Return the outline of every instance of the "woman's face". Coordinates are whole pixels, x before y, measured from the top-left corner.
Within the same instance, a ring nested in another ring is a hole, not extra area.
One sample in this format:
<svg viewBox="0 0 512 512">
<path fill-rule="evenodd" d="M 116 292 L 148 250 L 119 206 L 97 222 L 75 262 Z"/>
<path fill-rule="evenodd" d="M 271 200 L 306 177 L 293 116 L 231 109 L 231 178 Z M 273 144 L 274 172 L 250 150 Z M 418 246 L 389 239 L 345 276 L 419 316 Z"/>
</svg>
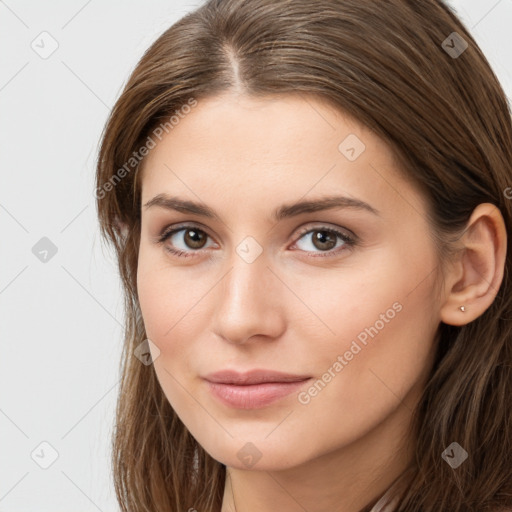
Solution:
<svg viewBox="0 0 512 512">
<path fill-rule="evenodd" d="M 225 95 L 202 100 L 167 133 L 146 158 L 142 183 L 142 226 L 137 281 L 140 304 L 159 382 L 170 403 L 189 431 L 212 457 L 233 468 L 284 469 L 349 446 L 387 424 L 405 424 L 432 365 L 440 304 L 434 285 L 438 262 L 429 232 L 422 195 L 400 177 L 388 147 L 371 132 L 316 98 L 291 95 L 261 99 Z M 245 373 L 256 368 L 310 378 L 297 383 L 251 386 L 216 385 L 217 395 L 204 377 L 224 369 Z M 160 200 L 156 196 L 197 205 L 194 212 Z M 327 198 L 338 197 L 328 208 L 320 202 Z M 158 238 L 173 229 L 177 230 L 161 243 Z"/>
</svg>

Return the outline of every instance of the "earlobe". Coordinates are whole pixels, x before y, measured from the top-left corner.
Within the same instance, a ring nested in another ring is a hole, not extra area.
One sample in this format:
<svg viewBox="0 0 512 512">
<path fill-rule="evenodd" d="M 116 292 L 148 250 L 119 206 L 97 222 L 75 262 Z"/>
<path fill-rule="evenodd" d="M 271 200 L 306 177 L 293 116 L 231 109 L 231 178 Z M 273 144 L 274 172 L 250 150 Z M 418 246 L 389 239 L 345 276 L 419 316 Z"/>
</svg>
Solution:
<svg viewBox="0 0 512 512">
<path fill-rule="evenodd" d="M 465 231 L 460 240 L 462 246 L 459 257 L 453 267 L 452 273 L 446 279 L 447 288 L 445 297 L 445 301 L 440 310 L 440 320 L 448 325 L 462 326 L 472 321 L 483 314 L 493 302 L 497 294 L 503 278 L 507 247 L 507 235 L 504 219 L 499 209 L 491 203 L 482 203 L 475 208 L 469 220 Z"/>
</svg>

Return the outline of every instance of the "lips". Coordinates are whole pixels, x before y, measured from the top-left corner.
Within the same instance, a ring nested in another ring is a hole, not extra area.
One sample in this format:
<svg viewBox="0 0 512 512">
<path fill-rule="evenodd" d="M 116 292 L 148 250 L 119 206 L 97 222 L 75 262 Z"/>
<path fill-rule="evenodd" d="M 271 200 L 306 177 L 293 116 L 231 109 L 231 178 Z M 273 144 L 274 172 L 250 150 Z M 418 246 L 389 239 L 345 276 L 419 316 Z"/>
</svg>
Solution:
<svg viewBox="0 0 512 512">
<path fill-rule="evenodd" d="M 249 371 L 241 373 L 234 370 L 225 370 L 209 374 L 204 377 L 207 381 L 214 383 L 244 385 L 251 385 L 265 383 L 286 383 L 303 381 L 312 377 L 308 375 L 295 375 L 271 370 L 259 369 L 254 369 Z"/>
<path fill-rule="evenodd" d="M 283 398 L 300 389 L 312 377 L 305 375 L 296 375 L 268 370 L 257 369 L 242 373 L 231 370 L 226 370 L 210 374 L 205 377 L 209 390 L 222 404 L 239 409 L 255 409 L 267 406 L 274 402 Z"/>
</svg>

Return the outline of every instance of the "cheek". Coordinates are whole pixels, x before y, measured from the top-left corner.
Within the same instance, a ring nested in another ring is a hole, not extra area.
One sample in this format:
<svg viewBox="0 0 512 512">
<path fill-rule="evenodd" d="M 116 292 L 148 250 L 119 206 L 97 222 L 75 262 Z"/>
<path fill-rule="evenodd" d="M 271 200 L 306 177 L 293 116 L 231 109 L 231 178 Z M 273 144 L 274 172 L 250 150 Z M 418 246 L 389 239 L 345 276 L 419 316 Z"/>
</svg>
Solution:
<svg viewBox="0 0 512 512">
<path fill-rule="evenodd" d="M 195 311 L 194 305 L 201 297 L 194 298 L 200 292 L 190 285 L 189 278 L 180 278 L 180 273 L 170 270 L 161 259 L 141 251 L 139 258 L 137 281 L 139 303 L 147 337 L 158 349 L 158 354 L 152 349 L 153 364 L 156 376 L 167 399 L 184 422 L 190 422 L 186 412 L 190 407 L 190 395 L 183 391 L 183 385 L 189 388 L 188 379 L 194 375 L 189 364 L 195 359 L 191 353 L 195 334 L 190 330 L 198 324 L 191 320 Z"/>
<path fill-rule="evenodd" d="M 393 256 L 388 260 L 379 257 L 381 264 L 365 274 L 359 274 L 358 285 L 348 280 L 331 281 L 330 285 L 341 292 L 321 299 L 319 295 L 312 298 L 319 316 L 326 319 L 335 334 L 314 336 L 312 328 L 301 333 L 309 342 L 304 347 L 310 356 L 310 366 L 316 373 L 314 382 L 298 399 L 300 405 L 296 419 L 298 425 L 308 425 L 312 418 L 323 418 L 324 423 L 325 443 L 339 443 L 341 438 L 347 442 L 373 428 L 401 404 L 413 411 L 418 390 L 424 382 L 432 365 L 434 353 L 433 342 L 436 324 L 430 312 L 434 306 L 432 298 L 432 279 L 422 277 L 413 263 L 399 265 Z"/>
<path fill-rule="evenodd" d="M 305 298 L 322 323 L 315 319 L 309 323 L 296 317 L 297 330 L 295 338 L 305 340 L 303 348 L 310 352 L 316 362 L 314 367 L 321 375 L 329 370 L 341 376 L 333 380 L 348 381 L 342 387 L 352 397 L 367 393 L 370 400 L 373 386 L 385 387 L 379 377 L 393 389 L 402 390 L 415 381 L 431 363 L 434 336 L 438 323 L 435 315 L 434 278 L 435 259 L 427 247 L 423 253 L 407 257 L 401 253 L 403 249 L 397 245 L 374 254 L 350 269 L 345 268 L 316 281 L 315 289 L 311 288 L 311 280 L 302 281 L 302 285 L 297 285 L 297 295 Z M 311 352 L 312 345 L 316 351 Z"/>
<path fill-rule="evenodd" d="M 165 315 L 163 314 L 166 307 L 167 294 L 163 293 L 164 288 L 161 282 L 161 273 L 149 264 L 150 260 L 143 255 L 145 254 L 139 254 L 139 260 L 137 278 L 137 288 L 139 303 L 148 338 L 152 338 L 159 339 L 161 335 L 160 333 L 164 327 Z"/>
<path fill-rule="evenodd" d="M 208 317 L 204 312 L 204 308 L 207 304 L 207 293 L 213 284 L 206 274 L 202 277 L 191 267 L 187 269 L 180 269 L 172 268 L 162 255 L 156 251 L 141 248 L 137 276 L 137 287 L 139 302 L 147 337 L 155 343 L 168 361 L 179 359 L 184 360 L 199 332 L 207 328 L 205 322 Z"/>
</svg>

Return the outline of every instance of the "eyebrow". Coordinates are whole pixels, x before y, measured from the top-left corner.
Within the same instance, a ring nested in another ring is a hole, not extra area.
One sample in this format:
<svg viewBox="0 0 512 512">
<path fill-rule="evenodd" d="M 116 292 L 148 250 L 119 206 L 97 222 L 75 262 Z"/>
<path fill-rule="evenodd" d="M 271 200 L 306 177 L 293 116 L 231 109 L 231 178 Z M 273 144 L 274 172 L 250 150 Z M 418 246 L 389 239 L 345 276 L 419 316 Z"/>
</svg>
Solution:
<svg viewBox="0 0 512 512">
<path fill-rule="evenodd" d="M 342 209 L 347 208 L 370 212 L 375 215 L 380 216 L 380 212 L 376 209 L 367 203 L 358 199 L 344 196 L 328 196 L 317 199 L 300 201 L 289 204 L 285 204 L 276 209 L 272 214 L 273 221 L 280 221 L 286 218 L 290 218 L 301 214 L 333 209 Z M 222 221 L 215 211 L 204 204 L 182 199 L 162 193 L 157 195 L 143 205 L 147 209 L 155 206 L 170 210 L 202 216 L 220 221 Z"/>
</svg>

